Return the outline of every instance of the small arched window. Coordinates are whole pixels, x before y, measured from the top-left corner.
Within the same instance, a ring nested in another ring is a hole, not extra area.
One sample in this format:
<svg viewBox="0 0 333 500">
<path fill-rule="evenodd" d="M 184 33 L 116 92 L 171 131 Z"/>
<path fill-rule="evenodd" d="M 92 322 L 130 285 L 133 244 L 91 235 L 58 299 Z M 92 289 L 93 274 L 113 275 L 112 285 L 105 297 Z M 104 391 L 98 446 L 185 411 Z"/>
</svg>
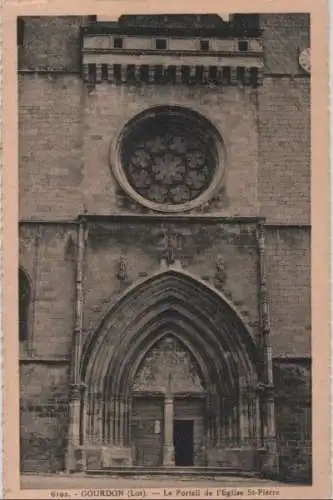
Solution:
<svg viewBox="0 0 333 500">
<path fill-rule="evenodd" d="M 20 343 L 28 341 L 28 319 L 30 300 L 31 292 L 29 279 L 26 273 L 20 268 L 19 271 L 19 339 Z"/>
</svg>

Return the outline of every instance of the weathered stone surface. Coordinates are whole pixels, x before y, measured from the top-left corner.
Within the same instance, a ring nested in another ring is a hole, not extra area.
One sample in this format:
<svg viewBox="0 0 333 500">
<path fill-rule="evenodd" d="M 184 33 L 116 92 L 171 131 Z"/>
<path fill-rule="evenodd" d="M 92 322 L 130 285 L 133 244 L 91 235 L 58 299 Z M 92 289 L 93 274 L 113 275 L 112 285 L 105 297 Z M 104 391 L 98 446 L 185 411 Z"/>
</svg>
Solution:
<svg viewBox="0 0 333 500">
<path fill-rule="evenodd" d="M 191 354 L 173 336 L 166 336 L 160 341 L 149 351 L 140 368 L 134 381 L 133 388 L 136 391 L 144 390 L 166 392 L 170 390 L 173 392 L 192 392 L 190 393 L 202 392 L 204 389 L 198 373 L 198 368 Z"/>
<path fill-rule="evenodd" d="M 139 112 L 158 105 L 182 106 L 197 111 L 211 121 L 221 135 L 226 152 L 225 175 L 219 189 L 207 203 L 191 211 L 189 215 L 211 217 L 211 221 L 187 220 L 172 222 L 172 229 L 177 237 L 177 265 L 196 279 L 201 279 L 224 296 L 240 313 L 257 339 L 260 332 L 258 297 L 258 255 L 254 224 L 245 221 L 224 223 L 214 222 L 212 216 L 264 216 L 269 224 L 290 225 L 286 227 L 267 227 L 265 251 L 273 356 L 280 359 L 275 368 L 277 428 L 281 475 L 305 481 L 310 477 L 310 372 L 304 364 L 283 362 L 286 357 L 302 358 L 310 355 L 310 228 L 293 226 L 309 223 L 310 192 L 309 79 L 297 65 L 297 50 L 309 45 L 308 15 L 261 15 L 264 31 L 266 76 L 261 88 L 167 85 L 114 85 L 104 82 L 90 90 L 82 81 L 79 72 L 79 27 L 88 19 L 75 16 L 54 19 L 49 17 L 27 19 L 25 33 L 26 46 L 20 50 L 20 66 L 30 71 L 19 74 L 20 188 L 20 216 L 23 221 L 20 228 L 20 264 L 31 280 L 32 294 L 29 322 L 31 353 L 21 349 L 21 470 L 58 471 L 63 469 L 68 424 L 69 369 L 74 325 L 76 250 L 76 226 L 70 224 L 85 207 L 90 215 L 131 214 L 137 217 L 119 222 L 89 223 L 83 271 L 84 305 L 82 342 L 90 337 L 104 316 L 128 290 L 161 270 L 161 257 L 165 251 L 164 223 L 156 217 L 140 222 L 138 215 L 157 215 L 133 201 L 120 189 L 111 173 L 110 150 L 124 124 Z M 169 353 L 162 342 L 149 351 L 137 376 L 135 388 L 165 389 L 165 370 L 173 372 L 180 391 L 201 392 L 202 383 L 189 353 L 183 347 Z M 252 451 L 237 454 L 218 448 L 207 458 L 211 463 L 238 464 L 249 471 L 259 465 Z M 203 420 L 198 419 L 194 425 L 196 464 L 205 465 Z M 92 448 L 85 452 L 87 467 L 98 468 L 101 464 L 101 450 Z M 124 331 L 134 312 L 129 310 L 117 319 L 114 331 Z M 126 278 L 119 279 L 119 264 L 122 258 L 126 261 Z M 116 338 L 106 338 L 105 349 L 114 348 Z M 210 310 L 213 322 L 218 315 L 214 303 Z"/>
<path fill-rule="evenodd" d="M 278 449 L 280 457 L 280 474 L 282 478 L 291 481 L 311 481 L 312 467 L 311 458 L 312 460 L 311 444 L 312 440 L 311 433 L 311 370 L 309 364 L 299 363 L 285 363 L 282 361 L 275 363 L 274 371 L 276 388 L 276 420 L 278 436 Z"/>
</svg>

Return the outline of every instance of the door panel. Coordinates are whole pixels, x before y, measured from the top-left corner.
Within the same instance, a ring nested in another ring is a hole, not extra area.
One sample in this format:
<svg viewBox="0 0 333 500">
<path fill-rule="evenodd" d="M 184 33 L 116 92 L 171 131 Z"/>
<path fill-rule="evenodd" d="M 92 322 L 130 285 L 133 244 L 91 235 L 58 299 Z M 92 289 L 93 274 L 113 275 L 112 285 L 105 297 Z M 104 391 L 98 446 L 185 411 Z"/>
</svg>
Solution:
<svg viewBox="0 0 333 500">
<path fill-rule="evenodd" d="M 139 398 L 134 399 L 132 413 L 132 440 L 135 448 L 134 463 L 139 466 L 157 466 L 162 465 L 163 433 L 164 425 L 163 410 L 164 412 L 163 400 L 155 398 Z"/>
</svg>

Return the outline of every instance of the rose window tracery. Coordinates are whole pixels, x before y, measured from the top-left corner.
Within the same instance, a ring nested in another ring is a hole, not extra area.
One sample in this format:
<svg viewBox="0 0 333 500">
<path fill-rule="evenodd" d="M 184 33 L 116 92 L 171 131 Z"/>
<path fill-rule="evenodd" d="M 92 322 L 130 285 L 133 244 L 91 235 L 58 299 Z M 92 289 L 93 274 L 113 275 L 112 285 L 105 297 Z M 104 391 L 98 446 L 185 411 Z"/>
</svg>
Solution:
<svg viewBox="0 0 333 500">
<path fill-rule="evenodd" d="M 132 188 L 144 198 L 159 204 L 183 204 L 195 199 L 208 188 L 213 178 L 215 166 L 215 159 L 211 148 L 201 137 L 188 127 L 182 129 L 166 119 L 164 123 L 158 120 L 150 123 L 151 127 L 145 127 L 133 134 L 129 134 L 122 147 L 122 163 L 128 181 Z"/>
<path fill-rule="evenodd" d="M 133 117 L 122 129 L 116 141 L 111 143 L 110 160 L 112 171 L 123 191 L 138 203 L 152 210 L 163 212 L 177 212 L 186 211 L 206 203 L 221 186 L 224 173 L 224 144 L 218 131 L 209 120 L 192 110 L 178 106 L 167 106 L 161 105 L 144 111 Z"/>
</svg>

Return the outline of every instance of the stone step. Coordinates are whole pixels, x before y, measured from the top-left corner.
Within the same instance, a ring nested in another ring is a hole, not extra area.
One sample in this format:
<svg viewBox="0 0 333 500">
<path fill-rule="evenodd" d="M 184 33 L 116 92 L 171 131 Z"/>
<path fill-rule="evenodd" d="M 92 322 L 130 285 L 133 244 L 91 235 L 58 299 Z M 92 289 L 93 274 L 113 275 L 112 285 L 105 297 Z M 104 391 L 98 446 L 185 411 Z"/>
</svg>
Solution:
<svg viewBox="0 0 333 500">
<path fill-rule="evenodd" d="M 128 467 L 116 467 L 104 468 L 96 470 L 89 470 L 86 472 L 90 475 L 130 476 L 179 476 L 196 477 L 200 476 L 205 477 L 212 476 L 210 477 L 224 476 L 247 477 L 252 477 L 256 474 L 250 472 L 246 472 L 237 467 L 201 467 L 197 466 L 189 467 L 183 467 L 179 466 L 171 467 L 156 467 L 134 466 Z"/>
</svg>

